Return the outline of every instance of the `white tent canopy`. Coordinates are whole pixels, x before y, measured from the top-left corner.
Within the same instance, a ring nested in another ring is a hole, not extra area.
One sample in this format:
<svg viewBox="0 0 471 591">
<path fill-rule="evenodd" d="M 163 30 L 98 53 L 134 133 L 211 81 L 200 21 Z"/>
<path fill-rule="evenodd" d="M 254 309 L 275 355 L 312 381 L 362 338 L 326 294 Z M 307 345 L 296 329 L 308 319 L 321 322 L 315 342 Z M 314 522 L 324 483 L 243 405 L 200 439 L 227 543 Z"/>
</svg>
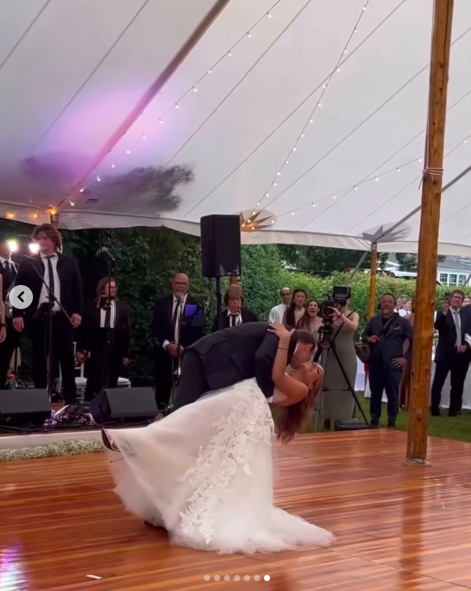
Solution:
<svg viewBox="0 0 471 591">
<path fill-rule="evenodd" d="M 35 223 L 48 220 L 48 210 L 58 210 L 60 227 L 76 229 L 100 227 L 165 226 L 197 235 L 201 216 L 212 214 L 244 214 L 244 243 L 294 243 L 366 250 L 373 238 L 394 225 L 420 204 L 426 118 L 433 1 L 423 0 L 231 0 L 175 72 L 133 123 L 129 116 L 217 3 L 211 0 L 0 0 L 0 216 Z M 471 1 L 456 0 L 451 60 L 444 179 L 445 185 L 471 164 Z M 471 174 L 442 195 L 439 254 L 471 255 Z M 131 190 L 122 178 L 138 168 L 180 166 L 191 169 L 195 180 L 177 187 L 172 199 L 149 194 L 145 187 Z M 420 212 L 379 241 L 381 251 L 416 252 Z M 116 134 L 130 122 L 125 135 Z"/>
</svg>

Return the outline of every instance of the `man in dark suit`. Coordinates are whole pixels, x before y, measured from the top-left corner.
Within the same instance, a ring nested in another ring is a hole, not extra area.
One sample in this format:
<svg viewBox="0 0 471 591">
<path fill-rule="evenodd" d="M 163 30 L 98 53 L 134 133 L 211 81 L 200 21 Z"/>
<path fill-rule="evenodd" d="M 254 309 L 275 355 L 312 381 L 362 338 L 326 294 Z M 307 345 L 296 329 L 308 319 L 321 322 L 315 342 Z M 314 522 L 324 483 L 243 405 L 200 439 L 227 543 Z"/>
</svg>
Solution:
<svg viewBox="0 0 471 591">
<path fill-rule="evenodd" d="M 245 300 L 242 288 L 238 285 L 231 285 L 226 291 L 224 297 L 224 303 L 225 309 L 215 316 L 213 323 L 211 332 L 213 332 L 241 324 L 251 322 L 259 322 L 259 319 L 255 313 L 244 307 Z"/>
<path fill-rule="evenodd" d="M 32 368 L 33 380 L 36 388 L 46 388 L 48 384 L 47 364 L 49 339 L 48 331 L 49 327 L 47 309 L 51 308 L 52 320 L 52 359 L 56 358 L 59 362 L 62 374 L 63 396 L 67 405 L 76 402 L 74 347 L 74 329 L 81 324 L 83 303 L 82 288 L 78 266 L 72 258 L 61 254 L 61 236 L 52 224 L 42 224 L 33 230 L 33 239 L 39 244 L 39 254 L 33 257 L 23 259 L 20 263 L 15 285 L 24 285 L 32 291 L 33 297 L 32 304 L 24 310 L 13 308 L 13 323 L 15 330 L 21 333 L 26 329 L 31 336 L 32 344 Z"/>
<path fill-rule="evenodd" d="M 153 327 L 153 332 L 157 342 L 156 365 L 156 400 L 160 410 L 164 410 L 168 405 L 174 381 L 174 377 L 181 362 L 181 355 L 185 349 L 203 336 L 204 330 L 203 324 L 194 320 L 195 310 L 198 306 L 198 302 L 189 294 L 189 280 L 185 274 L 179 273 L 172 280 L 172 295 L 162 297 L 156 301 L 154 308 Z M 197 317 L 202 317 L 199 313 Z"/>
<path fill-rule="evenodd" d="M 382 394 L 385 389 L 388 401 L 387 406 L 388 428 L 394 428 L 399 408 L 399 388 L 404 366 L 411 357 L 413 332 L 410 323 L 395 312 L 396 299 L 393 295 L 388 293 L 383 295 L 380 301 L 380 313 L 374 317 L 370 319 L 362 335 L 362 340 L 370 345 L 370 355 L 368 363 L 371 394 L 370 405 L 371 427 L 377 427 L 380 421 L 382 406 Z M 407 339 L 410 344 L 408 350 L 404 355 L 404 344 Z"/>
<path fill-rule="evenodd" d="M 13 328 L 12 318 L 6 315 L 6 326 L 7 332 L 6 339 L 0 345 L 0 390 L 5 388 L 11 361 L 14 351 L 19 345 L 19 338 L 18 334 Z M 6 302 L 8 292 L 14 285 L 17 273 L 17 265 L 12 261 L 10 248 L 6 242 L 0 243 L 0 274 L 2 278 L 2 290 L 3 302 Z"/>
<path fill-rule="evenodd" d="M 440 405 L 442 389 L 449 372 L 451 375 L 451 383 L 449 416 L 456 416 L 461 411 L 464 383 L 469 366 L 470 359 L 469 348 L 464 339 L 468 324 L 465 311 L 461 311 L 465 293 L 456 289 L 442 305 L 442 311 L 437 314 L 435 322 L 435 328 L 438 332 L 438 342 L 435 354 L 435 371 L 431 394 L 431 416 L 440 416 Z"/>
<path fill-rule="evenodd" d="M 100 280 L 97 287 L 97 298 L 86 307 L 82 324 L 80 328 L 76 357 L 78 362 L 82 363 L 89 357 L 86 363 L 85 372 L 87 379 L 85 394 L 85 400 L 89 401 L 105 387 L 116 388 L 118 384 L 119 374 L 123 365 L 127 366 L 129 362 L 129 352 L 131 331 L 130 314 L 128 309 L 117 297 L 117 285 L 115 280 L 107 277 Z"/>
<path fill-rule="evenodd" d="M 243 324 L 207 335 L 185 350 L 183 358 L 181 375 L 174 407 L 175 410 L 194 402 L 207 392 L 220 389 L 254 377 L 263 394 L 269 399 L 274 393 L 274 384 L 272 378 L 272 371 L 278 345 L 278 338 L 274 334 L 267 332 L 270 324 L 262 322 Z M 307 361 L 312 360 L 316 343 L 312 334 L 307 331 L 297 330 L 292 334 L 288 354 L 288 362 L 295 368 Z"/>
</svg>

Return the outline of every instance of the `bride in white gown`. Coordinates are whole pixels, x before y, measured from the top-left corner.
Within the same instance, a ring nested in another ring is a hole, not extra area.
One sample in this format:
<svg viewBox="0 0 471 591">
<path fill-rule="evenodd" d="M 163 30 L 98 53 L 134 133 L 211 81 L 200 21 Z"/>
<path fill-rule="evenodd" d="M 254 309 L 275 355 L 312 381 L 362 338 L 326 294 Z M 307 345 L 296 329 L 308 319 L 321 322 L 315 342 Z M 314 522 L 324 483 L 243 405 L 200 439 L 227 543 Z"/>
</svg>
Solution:
<svg viewBox="0 0 471 591">
<path fill-rule="evenodd" d="M 223 553 L 277 552 L 303 546 L 328 546 L 334 539 L 332 534 L 278 508 L 273 505 L 273 456 L 274 426 L 268 401 L 257 386 L 255 378 L 209 394 L 145 428 L 108 430 L 104 433 L 105 441 L 116 451 L 109 451 L 111 471 L 117 485 L 115 491 L 129 511 L 146 522 L 166 528 L 173 544 Z M 322 368 L 310 362 L 286 375 L 287 345 L 290 334 L 285 328 L 278 326 L 274 330 L 280 339 L 273 370 L 273 378 L 276 388 L 272 402 L 279 407 L 278 437 L 287 443 L 310 415 L 322 377 Z"/>
</svg>

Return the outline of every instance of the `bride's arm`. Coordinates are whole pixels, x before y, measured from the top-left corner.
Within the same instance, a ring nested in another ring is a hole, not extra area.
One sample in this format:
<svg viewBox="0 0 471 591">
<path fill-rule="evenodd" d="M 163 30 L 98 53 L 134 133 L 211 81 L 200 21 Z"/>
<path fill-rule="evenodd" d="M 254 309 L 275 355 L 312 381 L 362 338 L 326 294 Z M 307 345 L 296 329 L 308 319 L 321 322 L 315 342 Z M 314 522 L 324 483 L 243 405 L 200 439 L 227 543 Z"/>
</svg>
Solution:
<svg viewBox="0 0 471 591">
<path fill-rule="evenodd" d="M 287 406 L 304 399 L 308 393 L 308 389 L 306 385 L 292 378 L 286 374 L 286 369 L 288 362 L 288 352 L 291 336 L 291 332 L 281 325 L 277 325 L 271 331 L 278 335 L 279 340 L 272 371 L 272 379 L 276 388 L 288 398 L 282 405 Z"/>
</svg>

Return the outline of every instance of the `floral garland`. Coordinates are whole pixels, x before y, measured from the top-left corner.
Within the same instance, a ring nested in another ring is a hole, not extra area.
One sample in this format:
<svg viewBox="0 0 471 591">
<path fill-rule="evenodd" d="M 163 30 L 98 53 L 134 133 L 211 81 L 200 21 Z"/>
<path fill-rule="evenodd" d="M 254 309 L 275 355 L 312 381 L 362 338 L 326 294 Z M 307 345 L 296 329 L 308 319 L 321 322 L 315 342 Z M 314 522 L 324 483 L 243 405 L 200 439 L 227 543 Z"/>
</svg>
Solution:
<svg viewBox="0 0 471 591">
<path fill-rule="evenodd" d="M 83 440 L 81 441 L 64 441 L 46 445 L 33 447 L 29 447 L 17 449 L 0 449 L 0 462 L 34 459 L 53 457 L 84 455 L 98 453 L 102 453 L 105 449 L 100 441 Z"/>
</svg>

